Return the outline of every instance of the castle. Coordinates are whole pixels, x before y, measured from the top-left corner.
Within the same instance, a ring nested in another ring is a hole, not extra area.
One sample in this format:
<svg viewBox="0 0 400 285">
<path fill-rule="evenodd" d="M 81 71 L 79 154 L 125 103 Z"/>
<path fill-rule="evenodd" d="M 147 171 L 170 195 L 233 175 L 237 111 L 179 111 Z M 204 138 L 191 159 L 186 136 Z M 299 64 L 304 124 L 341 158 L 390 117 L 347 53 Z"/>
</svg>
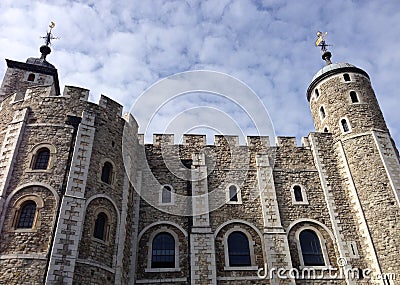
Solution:
<svg viewBox="0 0 400 285">
<path fill-rule="evenodd" d="M 122 115 L 122 106 L 102 95 L 99 104 L 88 102 L 89 90 L 67 85 L 61 95 L 56 68 L 45 59 L 50 52 L 48 43 L 41 47 L 42 58 L 29 58 L 26 63 L 9 60 L 0 93 L 0 284 L 305 284 L 396 284 L 395 277 L 400 278 L 400 171 L 399 156 L 386 125 L 368 75 L 364 70 L 347 63 L 331 63 L 329 52 L 324 54 L 327 65 L 317 72 L 308 87 L 307 94 L 316 130 L 302 139 L 302 146 L 297 146 L 295 137 L 276 137 L 276 145 L 271 145 L 268 137 L 247 137 L 247 145 L 240 145 L 237 136 L 216 136 L 214 145 L 208 145 L 203 135 L 184 135 L 182 144 L 176 146 L 172 135 L 154 135 L 153 144 L 144 144 L 133 115 Z"/>
</svg>

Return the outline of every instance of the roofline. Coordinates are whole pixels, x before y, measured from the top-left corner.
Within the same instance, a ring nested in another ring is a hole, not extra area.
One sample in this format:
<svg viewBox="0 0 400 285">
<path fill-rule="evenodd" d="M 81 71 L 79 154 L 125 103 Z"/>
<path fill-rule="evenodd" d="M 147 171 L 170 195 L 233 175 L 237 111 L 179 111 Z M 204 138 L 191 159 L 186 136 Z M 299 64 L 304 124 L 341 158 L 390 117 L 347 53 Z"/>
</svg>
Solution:
<svg viewBox="0 0 400 285">
<path fill-rule="evenodd" d="M 58 75 L 57 69 L 33 64 L 15 61 L 7 59 L 6 58 L 7 66 L 10 68 L 16 68 L 24 70 L 29 71 L 40 73 L 53 76 L 54 80 L 55 90 L 57 95 L 60 95 L 60 91 Z"/>
<path fill-rule="evenodd" d="M 370 79 L 369 75 L 363 70 L 357 67 L 351 66 L 353 67 L 348 66 L 346 67 L 341 67 L 336 69 L 330 70 L 322 74 L 313 80 L 309 86 L 307 90 L 307 100 L 310 101 L 310 99 L 312 91 L 319 82 L 331 76 L 339 73 L 352 72 L 361 74 L 365 76 L 369 79 Z"/>
</svg>

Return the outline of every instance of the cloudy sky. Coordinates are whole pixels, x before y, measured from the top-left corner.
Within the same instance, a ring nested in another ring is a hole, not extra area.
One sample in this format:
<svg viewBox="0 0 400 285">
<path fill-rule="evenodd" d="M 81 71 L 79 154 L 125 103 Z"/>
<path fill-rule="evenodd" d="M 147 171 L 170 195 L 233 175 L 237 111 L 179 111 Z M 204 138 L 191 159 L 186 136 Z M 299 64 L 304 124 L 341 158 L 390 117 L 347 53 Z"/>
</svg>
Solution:
<svg viewBox="0 0 400 285">
<path fill-rule="evenodd" d="M 238 0 L 184 1 L 116 0 L 74 1 L 59 0 L 54 1 L 0 0 L 0 57 L 21 61 L 33 56 L 39 56 L 38 48 L 43 43 L 39 36 L 45 34 L 49 21 L 57 22 L 53 33 L 61 39 L 53 41 L 52 50 L 48 60 L 58 68 L 61 86 L 68 85 L 80 86 L 91 90 L 90 100 L 97 102 L 100 94 L 104 94 L 123 104 L 128 112 L 137 101 L 143 102 L 134 113 L 149 140 L 151 132 L 188 132 L 201 133 L 256 134 L 258 126 L 254 126 L 255 117 L 265 115 L 255 111 L 257 106 L 264 105 L 270 116 L 277 135 L 303 137 L 314 129 L 305 93 L 313 76 L 324 64 L 320 57 L 320 51 L 314 46 L 316 30 L 328 31 L 327 43 L 332 44 L 333 62 L 349 62 L 367 71 L 370 76 L 387 123 L 396 142 L 400 147 L 400 128 L 399 121 L 400 99 L 399 93 L 400 87 L 399 73 L 400 67 L 400 5 L 398 1 L 346 1 L 342 0 L 328 1 L 291 1 L 265 0 L 256 1 Z M 233 102 L 220 94 L 203 92 L 189 92 L 161 103 L 155 111 L 150 109 L 152 121 L 143 121 L 139 110 L 147 112 L 147 106 L 158 100 L 153 96 L 143 93 L 147 100 L 137 100 L 143 92 L 159 80 L 177 73 L 197 70 L 210 70 L 227 74 L 247 84 L 261 100 L 249 99 L 246 106 Z M 0 66 L 0 74 L 5 74 L 5 61 Z"/>
</svg>

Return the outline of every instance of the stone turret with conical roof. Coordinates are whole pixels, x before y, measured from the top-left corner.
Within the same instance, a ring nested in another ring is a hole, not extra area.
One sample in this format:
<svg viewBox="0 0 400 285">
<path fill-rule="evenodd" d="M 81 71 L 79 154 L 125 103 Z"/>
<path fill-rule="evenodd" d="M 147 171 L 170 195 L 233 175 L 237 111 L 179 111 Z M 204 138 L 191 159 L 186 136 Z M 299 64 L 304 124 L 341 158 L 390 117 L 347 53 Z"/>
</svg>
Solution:
<svg viewBox="0 0 400 285">
<path fill-rule="evenodd" d="M 51 52 L 50 43 L 51 45 L 51 39 L 54 39 L 51 32 L 54 27 L 53 21 L 49 26 L 50 28 L 45 37 L 45 44 L 40 47 L 41 56 L 38 58 L 31 57 L 26 60 L 26 63 L 6 59 L 7 65 L 7 69 L 0 91 L 0 103 L 7 97 L 14 96 L 16 101 L 23 99 L 26 91 L 29 87 L 38 86 L 52 86 L 52 95 L 60 95 L 60 90 L 57 69 L 45 59 Z"/>
</svg>

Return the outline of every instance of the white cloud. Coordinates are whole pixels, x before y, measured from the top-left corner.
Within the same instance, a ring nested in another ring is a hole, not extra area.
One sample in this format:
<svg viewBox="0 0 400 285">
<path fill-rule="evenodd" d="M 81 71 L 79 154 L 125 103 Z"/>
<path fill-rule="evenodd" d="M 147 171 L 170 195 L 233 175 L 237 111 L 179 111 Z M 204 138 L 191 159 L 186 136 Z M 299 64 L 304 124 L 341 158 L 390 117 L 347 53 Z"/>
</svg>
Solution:
<svg viewBox="0 0 400 285">
<path fill-rule="evenodd" d="M 60 84 L 76 85 L 91 89 L 91 98 L 97 101 L 102 92 L 129 108 L 135 100 L 144 90 L 163 77 L 179 72 L 197 69 L 211 69 L 231 74 L 248 84 L 261 98 L 270 113 L 278 135 L 304 136 L 314 129 L 305 93 L 313 75 L 323 66 L 318 49 L 314 47 L 316 30 L 328 31 L 328 43 L 332 43 L 333 61 L 353 63 L 368 72 L 387 122 L 396 141 L 400 146 L 400 131 L 398 116 L 400 110 L 398 71 L 400 67 L 400 56 L 397 52 L 399 41 L 400 12 L 395 1 L 329 1 L 322 2 L 309 0 L 297 1 L 277 1 L 273 0 L 255 1 L 227 0 L 189 1 L 114 1 L 108 0 L 86 1 L 44 1 L 2 0 L 0 6 L 0 54 L 4 57 L 24 62 L 28 57 L 39 56 L 38 48 L 43 43 L 39 36 L 44 34 L 49 20 L 57 22 L 53 33 L 61 39 L 54 40 L 53 51 L 47 59 L 59 69 Z M 189 106 L 185 100 L 178 101 L 169 106 L 169 115 L 177 114 Z M 225 110 L 238 121 L 243 121 L 243 114 L 228 106 Z M 190 106 L 207 104 L 207 98 L 197 99 Z M 163 117 L 160 121 L 159 130 L 163 129 L 168 119 Z M 0 72 L 4 74 L 6 64 L 0 64 Z"/>
</svg>

